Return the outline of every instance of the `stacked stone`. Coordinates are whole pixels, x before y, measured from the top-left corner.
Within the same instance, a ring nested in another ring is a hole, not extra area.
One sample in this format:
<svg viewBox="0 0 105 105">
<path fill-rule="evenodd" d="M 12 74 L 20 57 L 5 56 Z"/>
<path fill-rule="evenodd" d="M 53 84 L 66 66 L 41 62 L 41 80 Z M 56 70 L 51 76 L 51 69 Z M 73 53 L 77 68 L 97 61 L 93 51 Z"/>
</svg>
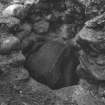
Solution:
<svg viewBox="0 0 105 105">
<path fill-rule="evenodd" d="M 7 92 L 9 91 L 9 87 L 13 88 L 14 87 L 16 82 L 18 82 L 26 80 L 29 78 L 29 74 L 28 72 L 23 66 L 25 60 L 25 56 L 22 54 L 21 47 L 21 43 L 20 39 L 13 34 L 9 32 L 11 28 L 15 26 L 20 24 L 20 19 L 17 18 L 12 15 L 13 11 L 11 10 L 9 13 L 11 14 L 6 15 L 6 12 L 4 12 L 5 11 L 8 11 L 8 6 L 3 12 L 2 14 L 1 12 L 0 21 L 0 84 L 1 86 L 5 87 L 5 84 L 7 89 L 6 91 L 4 87 L 4 90 L 3 91 L 1 87 L 0 90 L 0 91 Z M 5 98 L 2 97 L 1 96 L 1 95 L 6 94 L 1 92 L 0 93 L 0 101 L 2 98 L 3 98 L 4 102 L 6 101 Z M 0 103 L 1 105 L 2 103 L 2 102 L 1 100 Z M 9 96 L 9 93 L 8 94 Z"/>
<path fill-rule="evenodd" d="M 29 73 L 28 72 L 23 66 L 25 60 L 25 56 L 22 53 L 21 40 L 22 42 L 23 37 L 25 37 L 26 33 L 24 33 L 24 29 L 26 31 L 28 31 L 27 34 L 29 33 L 31 29 L 29 24 L 25 23 L 26 24 L 22 24 L 21 30 L 23 31 L 23 36 L 18 36 L 19 34 L 14 35 L 12 32 L 10 32 L 12 28 L 19 26 L 21 22 L 21 19 L 16 17 L 16 15 L 14 15 L 14 8 L 15 10 L 18 6 L 23 8 L 23 5 L 13 4 L 5 9 L 2 14 L 3 14 L 1 18 L 0 16 L 0 24 L 2 25 L 0 33 L 0 104 L 2 104 L 9 105 L 7 104 L 13 105 L 17 104 L 22 105 L 24 104 L 31 105 L 29 104 L 33 105 L 37 104 L 41 105 L 43 104 L 47 105 L 46 101 L 50 99 L 51 100 L 47 102 L 50 104 L 57 103 L 54 99 L 55 96 L 51 90 L 45 86 L 36 82 L 36 81 L 29 77 Z M 3 30 L 4 27 L 7 27 L 7 30 Z M 14 6 L 16 5 L 17 7 Z M 49 93 L 48 91 L 49 89 Z M 44 89 L 46 90 L 43 90 Z"/>
<path fill-rule="evenodd" d="M 36 43 L 40 42 L 38 41 L 40 40 L 45 42 L 53 39 L 60 38 L 69 39 L 74 37 L 76 33 L 80 30 L 83 25 L 84 13 L 84 9 L 83 5 L 78 2 L 68 1 L 64 2 L 63 0 L 59 2 L 60 1 L 56 0 L 57 1 L 53 2 L 50 0 L 30 0 L 14 0 L 7 6 L 8 7 L 4 9 L 0 18 L 2 25 L 9 28 L 6 29 L 10 31 L 9 32 L 13 34 L 21 40 L 21 41 L 23 52 L 26 52 L 29 47 Z M 78 8 L 78 10 L 76 9 L 74 8 Z M 3 29 L 2 27 L 1 31 Z M 5 20 L 5 24 L 4 22 Z M 33 44 L 32 43 L 33 41 Z"/>
<path fill-rule="evenodd" d="M 25 58 L 22 53 L 21 51 L 23 50 L 24 46 L 27 47 L 27 43 L 24 42 L 32 42 L 35 40 L 36 42 L 36 39 L 32 39 L 35 37 L 35 34 L 30 35 L 30 31 L 32 30 L 29 23 L 26 22 L 22 24 L 21 23 L 23 20 L 23 18 L 16 17 L 11 14 L 9 17 L 9 14 L 5 16 L 5 12 L 3 12 L 4 17 L 1 17 L 1 25 L 3 22 L 3 26 L 1 27 L 1 32 L 2 32 L 0 36 L 1 37 L 0 44 L 0 61 L 1 72 L 0 79 L 0 104 L 4 105 L 2 104 L 9 105 L 7 104 L 14 105 L 16 104 L 21 105 L 25 105 L 23 104 L 30 105 L 36 105 L 34 104 L 43 105 L 64 105 L 66 104 L 62 102 L 64 101 L 58 96 L 56 96 L 55 92 L 52 91 L 52 90 L 45 86 L 37 82 L 31 78 L 29 76 L 28 72 L 24 69 L 23 65 Z M 7 27 L 7 33 L 6 30 L 2 30 L 5 27 Z M 43 24 L 44 21 L 41 20 L 40 24 Z M 38 31 L 42 33 L 43 33 L 43 30 Z M 26 36 L 31 36 L 29 37 L 25 39 Z M 35 29 L 37 26 L 37 24 L 35 24 Z M 17 30 L 18 26 L 20 28 Z M 13 28 L 16 27 L 16 30 Z M 71 105 L 71 102 L 67 102 L 70 103 Z M 39 24 L 38 26 L 40 27 Z M 13 14 L 13 11 L 12 12 Z M 44 25 L 43 26 L 44 28 Z"/>
<path fill-rule="evenodd" d="M 21 47 L 21 43 L 20 39 L 16 36 L 14 36 L 14 34 L 10 32 L 11 29 L 16 26 L 16 27 L 20 25 L 21 20 L 17 17 L 17 16 L 22 13 L 19 12 L 24 10 L 24 9 L 23 5 L 19 4 L 13 4 L 9 6 L 4 8 L 4 9 L 1 14 L 0 19 L 0 56 L 1 62 L 0 60 L 1 72 L 2 72 L 1 75 L 8 75 L 9 71 L 10 73 L 9 77 L 10 75 L 11 79 L 13 74 L 14 75 L 17 71 L 17 75 L 16 73 L 17 76 L 19 71 L 20 72 L 25 71 L 26 75 L 28 75 L 28 71 L 27 73 L 26 71 L 23 67 L 23 63 L 25 60 L 25 58 L 23 54 L 22 55 Z M 12 79 L 9 81 L 14 81 L 15 79 L 16 78 Z M 19 9 L 19 11 L 16 10 Z M 12 73 L 13 71 L 14 73 Z"/>
<path fill-rule="evenodd" d="M 83 49 L 80 54 L 80 58 L 81 66 L 85 71 L 86 72 L 87 72 L 94 77 L 95 80 L 99 80 L 100 82 L 100 80 L 104 81 L 105 77 L 104 71 L 105 67 L 104 65 L 105 59 L 104 60 L 105 53 L 104 55 L 105 51 L 105 46 L 104 41 L 105 37 L 104 32 L 105 26 L 104 28 L 105 20 L 105 13 L 101 14 L 103 15 L 98 16 L 93 19 L 90 19 L 92 20 L 86 22 L 85 24 L 86 24 L 82 30 L 78 33 L 77 38 L 78 36 L 77 41 L 77 43 L 79 43 L 82 49 Z"/>
<path fill-rule="evenodd" d="M 103 14 L 92 19 L 86 22 L 85 25 L 81 31 L 79 32 L 74 40 L 75 40 L 77 45 L 78 45 L 80 49 L 79 54 L 79 59 L 80 63 L 78 67 L 77 68 L 77 72 L 80 78 L 79 87 L 75 88 L 76 90 L 72 89 L 75 91 L 79 91 L 75 94 L 79 94 L 76 97 L 77 103 L 81 105 L 81 104 L 85 103 L 87 105 L 91 103 L 91 105 L 95 105 L 94 100 L 98 105 L 102 105 L 105 104 L 105 99 L 104 95 L 105 87 L 105 52 L 105 43 L 104 45 L 105 37 L 105 26 L 104 28 L 105 20 L 105 13 L 103 13 Z M 87 97 L 91 97 L 89 102 L 85 100 L 88 100 Z M 82 99 L 82 101 L 79 100 Z M 80 95 L 80 99 L 79 97 Z"/>
<path fill-rule="evenodd" d="M 72 54 L 72 57 L 70 60 L 68 59 L 71 55 L 72 51 L 66 43 L 65 39 L 67 40 L 73 37 L 77 32 L 75 29 L 82 24 L 83 24 L 81 20 L 83 19 L 84 11 L 83 5 L 78 3 L 79 2 L 68 1 L 64 2 L 63 0 L 59 2 L 58 0 L 55 2 L 45 0 L 41 1 L 35 0 L 29 1 L 31 0 L 14 0 L 14 1 L 10 3 L 10 4 L 7 8 L 6 7 L 2 13 L 1 19 L 1 24 L 3 24 L 2 28 L 1 26 L 1 32 L 6 30 L 2 30 L 5 26 L 6 27 L 8 32 L 12 34 L 13 34 L 14 37 L 18 38 L 21 44 L 21 48 L 20 48 L 22 52 L 27 58 L 26 62 L 27 62 L 26 66 L 28 66 L 29 71 L 31 71 L 35 78 L 37 73 L 38 73 L 38 77 L 43 77 L 40 75 L 43 75 L 49 86 L 54 87 L 55 83 L 57 85 L 60 80 L 62 86 L 62 81 L 64 86 L 64 82 L 67 80 L 68 81 L 65 85 L 66 86 L 72 84 L 74 80 L 72 79 L 72 75 L 69 76 L 69 72 L 72 72 L 72 70 L 76 68 L 75 67 L 77 64 L 78 60 L 73 60 L 73 64 L 71 60 L 74 56 L 75 59 L 75 54 Z M 43 71 L 43 67 L 39 70 L 38 59 L 41 63 L 42 61 L 41 65 L 43 66 L 43 61 L 44 60 L 46 59 L 44 56 L 40 56 L 40 55 L 44 55 L 46 53 L 46 56 L 53 56 L 53 57 L 50 63 L 50 58 L 47 58 L 48 64 L 49 62 L 49 68 L 47 66 L 48 65 L 46 62 L 46 66 L 48 69 L 44 68 L 44 70 Z M 63 68 L 63 72 L 65 68 L 66 68 L 64 75 L 62 72 L 63 77 L 67 79 L 63 81 L 60 74 L 61 74 L 61 71 L 57 70 L 56 72 L 56 68 L 59 67 L 61 68 L 60 65 L 64 66 L 61 64 L 64 64 L 68 67 Z M 56 48 L 57 45 L 57 49 L 61 49 L 59 51 L 60 55 L 61 53 L 60 57 L 57 53 L 59 52 L 55 52 Z M 51 76 L 49 76 L 48 75 L 51 66 L 53 66 L 52 71 L 50 74 Z M 68 60 L 67 61 L 67 64 L 63 63 L 63 59 Z M 54 53 L 49 53 L 49 50 L 52 51 L 53 49 Z M 68 65 L 74 66 L 73 68 L 71 67 L 70 71 L 69 70 L 70 66 Z M 67 72 L 68 72 L 68 76 L 66 77 Z M 51 78 L 53 76 L 52 80 L 47 77 Z M 59 61 L 59 59 L 62 59 L 62 61 Z M 53 78 L 59 78 L 56 80 Z M 65 56 L 62 55 L 64 52 Z M 53 40 L 57 40 L 55 41 L 53 43 Z M 38 56 L 36 58 L 35 54 L 36 55 Z M 46 72 L 42 72 L 44 71 L 48 71 Z M 78 10 L 76 8 L 77 6 Z M 49 46 L 49 49 L 47 47 Z M 47 55 L 48 52 L 49 55 Z M 51 80 L 51 82 L 48 81 Z M 82 11 L 82 16 L 81 14 Z M 80 17 L 79 19 L 77 18 Z M 78 31 L 80 30 L 79 28 Z"/>
</svg>

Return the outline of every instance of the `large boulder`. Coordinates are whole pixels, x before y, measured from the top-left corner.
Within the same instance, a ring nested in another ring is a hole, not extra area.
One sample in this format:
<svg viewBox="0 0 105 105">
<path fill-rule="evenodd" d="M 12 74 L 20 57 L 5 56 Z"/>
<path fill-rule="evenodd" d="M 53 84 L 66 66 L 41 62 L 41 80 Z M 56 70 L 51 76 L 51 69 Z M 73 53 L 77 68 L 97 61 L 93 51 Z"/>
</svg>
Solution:
<svg viewBox="0 0 105 105">
<path fill-rule="evenodd" d="M 57 41 L 51 41 L 45 44 L 41 47 L 36 52 L 34 48 L 33 52 L 30 54 L 31 55 L 27 57 L 25 65 L 26 67 L 29 71 L 31 75 L 32 76 L 37 80 L 51 87 L 52 88 L 59 88 L 63 86 L 66 86 L 74 84 L 78 80 L 75 78 L 77 78 L 75 73 L 75 69 L 78 63 L 77 64 L 78 60 L 76 58 L 74 53 L 72 47 L 68 45 L 62 41 L 61 41 L 55 40 Z"/>
</svg>

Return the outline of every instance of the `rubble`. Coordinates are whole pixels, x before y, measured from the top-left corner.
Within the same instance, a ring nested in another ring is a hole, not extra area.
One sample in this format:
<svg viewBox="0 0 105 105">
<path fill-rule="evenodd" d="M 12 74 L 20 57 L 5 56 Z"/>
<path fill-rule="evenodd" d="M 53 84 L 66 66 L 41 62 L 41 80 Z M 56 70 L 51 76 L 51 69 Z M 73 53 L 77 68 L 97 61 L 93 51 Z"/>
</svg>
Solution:
<svg viewBox="0 0 105 105">
<path fill-rule="evenodd" d="M 74 73 L 75 69 L 75 68 L 78 63 L 78 61 L 74 59 L 76 55 L 72 54 L 72 50 L 71 47 L 62 41 L 61 42 L 57 40 L 55 41 L 51 41 L 47 43 L 46 43 L 36 52 L 31 53 L 31 54 L 26 60 L 26 67 L 34 78 L 39 81 L 46 84 L 52 88 L 60 87 L 73 84 L 74 83 L 75 85 L 76 77 L 75 80 L 73 79 L 72 78 L 73 75 L 77 75 Z M 70 74 L 67 77 L 68 72 Z M 72 73 L 72 75 L 70 75 L 71 71 Z M 70 68 L 71 66 L 71 70 Z"/>
</svg>

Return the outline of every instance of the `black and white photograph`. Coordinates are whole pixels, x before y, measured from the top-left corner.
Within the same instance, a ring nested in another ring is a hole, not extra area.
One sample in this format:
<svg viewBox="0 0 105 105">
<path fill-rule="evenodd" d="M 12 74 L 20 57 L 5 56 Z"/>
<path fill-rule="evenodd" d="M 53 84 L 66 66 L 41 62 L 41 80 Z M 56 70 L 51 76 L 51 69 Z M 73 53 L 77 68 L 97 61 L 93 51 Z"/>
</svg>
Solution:
<svg viewBox="0 0 105 105">
<path fill-rule="evenodd" d="M 105 105 L 105 0 L 0 0 L 0 105 Z"/>
</svg>

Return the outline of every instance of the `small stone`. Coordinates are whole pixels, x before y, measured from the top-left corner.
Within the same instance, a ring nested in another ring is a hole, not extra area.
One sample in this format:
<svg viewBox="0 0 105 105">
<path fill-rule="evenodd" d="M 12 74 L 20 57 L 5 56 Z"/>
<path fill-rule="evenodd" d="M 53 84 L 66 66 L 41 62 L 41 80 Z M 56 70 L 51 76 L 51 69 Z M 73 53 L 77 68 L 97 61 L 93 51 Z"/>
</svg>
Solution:
<svg viewBox="0 0 105 105">
<path fill-rule="evenodd" d="M 6 103 L 2 102 L 1 105 L 8 105 Z"/>
<path fill-rule="evenodd" d="M 15 4 L 24 4 L 26 6 L 27 5 L 31 5 L 36 4 L 40 1 L 38 0 L 14 0 L 10 3 Z"/>
<path fill-rule="evenodd" d="M 20 24 L 20 20 L 14 17 L 5 17 L 1 16 L 0 19 L 0 25 L 2 25 L 7 26 L 10 30 L 10 28 Z"/>
<path fill-rule="evenodd" d="M 3 38 L 1 39 L 0 44 L 0 54 L 7 54 L 14 50 L 18 50 L 20 47 L 20 40 L 17 38 L 13 36 L 9 36 L 11 37 Z"/>
<path fill-rule="evenodd" d="M 24 5 L 29 5 L 36 4 L 40 1 L 38 0 L 26 0 L 24 3 Z"/>
<path fill-rule="evenodd" d="M 23 5 L 19 4 L 14 4 L 9 6 L 3 10 L 2 15 L 6 17 L 11 16 L 15 16 L 17 11 L 19 11 L 23 9 L 24 8 Z"/>
<path fill-rule="evenodd" d="M 24 23 L 20 28 L 25 31 L 26 31 L 30 32 L 32 28 L 30 24 L 26 23 Z"/>
<path fill-rule="evenodd" d="M 42 19 L 41 16 L 38 16 L 34 14 L 32 14 L 32 16 L 30 18 L 31 22 L 34 23 L 35 23 L 41 20 Z"/>
<path fill-rule="evenodd" d="M 13 63 L 19 65 L 19 64 L 22 65 L 23 64 L 25 60 L 25 57 L 20 50 L 18 53 L 18 50 L 17 52 L 12 54 L 11 56 L 10 54 L 10 58 L 11 62 L 9 63 Z"/>
<path fill-rule="evenodd" d="M 29 74 L 27 70 L 23 68 L 17 68 L 19 69 L 15 68 L 11 68 L 13 69 L 9 72 L 11 72 L 8 77 L 11 81 L 14 81 L 25 80 L 29 78 Z"/>
<path fill-rule="evenodd" d="M 24 0 L 14 0 L 10 3 L 13 4 L 20 4 L 24 3 Z"/>
<path fill-rule="evenodd" d="M 19 39 L 19 40 L 23 40 L 24 38 L 29 36 L 30 34 L 30 32 L 26 31 L 23 31 L 16 33 L 16 37 L 20 38 Z"/>
<path fill-rule="evenodd" d="M 24 62 L 25 60 L 25 56 L 21 53 L 23 52 L 17 52 L 7 55 L 0 55 L 0 67 L 3 72 L 2 68 L 3 69 L 6 68 L 8 70 L 6 67 L 11 66 L 9 67 L 14 66 L 16 67 L 17 65 L 19 67 L 20 64 L 21 66 Z"/>
<path fill-rule="evenodd" d="M 33 30 L 38 33 L 40 34 L 45 33 L 48 31 L 49 27 L 49 22 L 45 21 L 46 20 L 42 20 L 38 22 L 36 22 L 33 26 Z"/>
<path fill-rule="evenodd" d="M 21 67 L 18 67 L 20 68 L 10 66 L 10 70 L 9 68 L 8 70 L 3 72 L 0 78 L 0 82 L 15 82 L 18 81 L 16 82 L 21 81 L 24 80 L 22 81 L 29 79 L 29 74 L 27 70 Z"/>
</svg>

